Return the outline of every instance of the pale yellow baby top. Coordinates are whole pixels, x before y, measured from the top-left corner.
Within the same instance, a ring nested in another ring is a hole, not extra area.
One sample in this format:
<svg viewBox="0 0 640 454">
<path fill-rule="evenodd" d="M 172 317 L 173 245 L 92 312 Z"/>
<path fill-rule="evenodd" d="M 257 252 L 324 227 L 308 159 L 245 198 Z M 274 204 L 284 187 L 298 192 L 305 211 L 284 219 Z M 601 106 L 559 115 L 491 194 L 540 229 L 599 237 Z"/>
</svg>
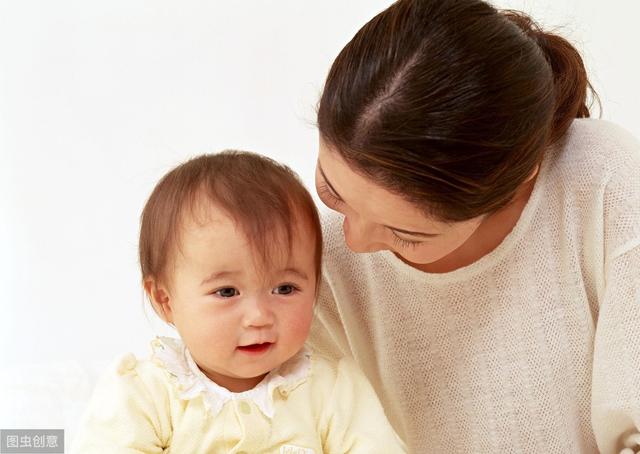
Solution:
<svg viewBox="0 0 640 454">
<path fill-rule="evenodd" d="M 126 355 L 98 383 L 72 448 L 72 453 L 236 453 L 318 454 L 323 453 L 406 453 L 402 443 L 390 425 L 375 393 L 365 377 L 350 360 L 331 361 L 305 349 L 265 377 L 254 389 L 240 393 L 233 393 L 211 381 L 200 371 L 181 341 L 169 338 L 157 338 L 152 343 L 152 359 L 139 361 L 131 354 Z"/>
</svg>

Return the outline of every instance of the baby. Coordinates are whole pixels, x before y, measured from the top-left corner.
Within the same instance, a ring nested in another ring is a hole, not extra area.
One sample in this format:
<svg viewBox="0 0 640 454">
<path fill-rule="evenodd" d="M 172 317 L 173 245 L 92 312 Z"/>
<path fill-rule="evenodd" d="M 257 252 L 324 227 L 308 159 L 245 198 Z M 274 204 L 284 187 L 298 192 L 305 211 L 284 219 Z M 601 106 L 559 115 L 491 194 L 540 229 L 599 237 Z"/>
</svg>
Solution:
<svg viewBox="0 0 640 454">
<path fill-rule="evenodd" d="M 304 345 L 309 332 L 321 272 L 322 238 L 318 215 L 311 196 L 290 169 L 267 158 L 247 152 L 227 151 L 193 159 L 165 174 L 152 193 L 142 213 L 139 252 L 144 289 L 158 316 L 176 328 L 181 339 L 159 338 L 153 340 L 151 360 L 139 360 L 127 354 L 98 384 L 71 452 L 83 453 L 272 453 L 291 454 L 348 453 L 405 453 L 403 445 L 389 424 L 374 391 L 360 371 L 346 359 L 336 363 L 310 351 Z"/>
</svg>

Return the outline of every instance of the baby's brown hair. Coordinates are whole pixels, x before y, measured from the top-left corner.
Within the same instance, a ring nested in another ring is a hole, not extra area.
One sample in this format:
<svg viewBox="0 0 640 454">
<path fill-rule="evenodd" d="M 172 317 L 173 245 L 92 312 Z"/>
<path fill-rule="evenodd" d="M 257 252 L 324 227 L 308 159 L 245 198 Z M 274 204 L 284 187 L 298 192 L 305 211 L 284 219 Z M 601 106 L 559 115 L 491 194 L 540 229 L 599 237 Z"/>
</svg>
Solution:
<svg viewBox="0 0 640 454">
<path fill-rule="evenodd" d="M 149 278 L 170 285 L 168 268 L 172 266 L 174 256 L 180 249 L 181 231 L 186 215 L 197 219 L 198 209 L 205 202 L 210 202 L 225 212 L 245 235 L 257 259 L 256 265 L 266 270 L 273 262 L 273 258 L 285 252 L 290 252 L 296 226 L 305 225 L 315 236 L 316 289 L 320 279 L 322 250 L 322 235 L 318 212 L 311 196 L 295 173 L 290 168 L 271 159 L 251 152 L 226 150 L 218 153 L 198 156 L 178 166 L 162 177 L 151 194 L 142 212 L 139 245 L 139 258 L 143 282 Z M 286 249 L 281 249 L 284 240 Z"/>
</svg>

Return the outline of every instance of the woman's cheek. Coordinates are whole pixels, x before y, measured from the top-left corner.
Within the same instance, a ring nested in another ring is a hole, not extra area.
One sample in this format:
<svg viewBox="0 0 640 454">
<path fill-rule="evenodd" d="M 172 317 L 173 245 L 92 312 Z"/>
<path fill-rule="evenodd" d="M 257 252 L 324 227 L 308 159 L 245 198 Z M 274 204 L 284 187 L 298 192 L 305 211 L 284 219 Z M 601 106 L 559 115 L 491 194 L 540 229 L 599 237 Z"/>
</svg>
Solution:
<svg viewBox="0 0 640 454">
<path fill-rule="evenodd" d="M 398 252 L 406 260 L 412 263 L 419 264 L 428 264 L 433 263 L 445 257 L 448 253 L 432 246 L 428 244 L 424 244 L 416 247 L 414 250 L 410 251 Z"/>
</svg>

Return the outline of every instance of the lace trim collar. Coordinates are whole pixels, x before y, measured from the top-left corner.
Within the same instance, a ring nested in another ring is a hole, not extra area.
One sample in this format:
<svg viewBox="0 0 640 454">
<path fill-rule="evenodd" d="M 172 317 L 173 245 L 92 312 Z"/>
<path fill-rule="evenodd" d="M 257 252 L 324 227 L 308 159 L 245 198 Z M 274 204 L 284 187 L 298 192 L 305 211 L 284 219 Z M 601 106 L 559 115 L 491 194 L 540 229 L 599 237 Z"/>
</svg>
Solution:
<svg viewBox="0 0 640 454">
<path fill-rule="evenodd" d="M 309 350 L 305 347 L 293 357 L 276 369 L 268 373 L 262 381 L 253 389 L 239 393 L 232 392 L 210 380 L 197 366 L 188 350 L 181 340 L 167 337 L 157 337 L 151 342 L 152 350 L 152 361 L 167 370 L 177 388 L 180 398 L 187 400 L 193 400 L 202 394 L 204 405 L 212 416 L 216 416 L 227 402 L 231 400 L 249 400 L 255 403 L 265 416 L 271 419 L 274 413 L 273 395 L 276 390 L 285 397 L 295 388 L 307 380 L 311 367 L 311 355 Z"/>
</svg>

